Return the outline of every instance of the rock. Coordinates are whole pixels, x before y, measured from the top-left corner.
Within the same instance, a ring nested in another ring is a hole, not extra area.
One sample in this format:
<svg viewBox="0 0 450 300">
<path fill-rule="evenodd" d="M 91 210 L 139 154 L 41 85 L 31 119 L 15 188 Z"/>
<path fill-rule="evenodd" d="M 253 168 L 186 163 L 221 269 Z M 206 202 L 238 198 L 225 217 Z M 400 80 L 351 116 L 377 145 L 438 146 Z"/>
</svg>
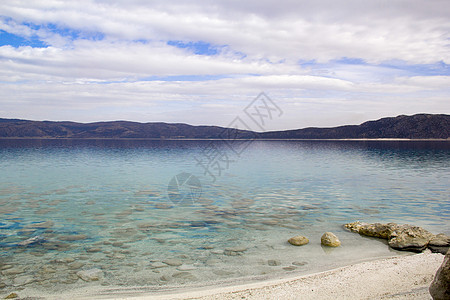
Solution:
<svg viewBox="0 0 450 300">
<path fill-rule="evenodd" d="M 67 235 L 61 236 L 60 235 L 59 240 L 66 241 L 75 241 L 84 240 L 88 238 L 88 236 L 83 234 L 79 234 L 77 235 Z"/>
<path fill-rule="evenodd" d="M 357 221 L 352 223 L 345 224 L 344 227 L 354 232 L 360 233 L 362 235 L 380 238 L 386 239 L 390 238 L 392 232 L 398 225 L 394 223 L 383 224 L 379 223 L 370 224 Z"/>
<path fill-rule="evenodd" d="M 431 251 L 436 253 L 440 253 L 444 255 L 446 254 L 450 247 L 450 237 L 442 233 L 437 235 L 429 242 L 428 247 Z"/>
<path fill-rule="evenodd" d="M 309 243 L 309 239 L 307 237 L 299 235 L 300 236 L 297 236 L 293 237 L 288 240 L 289 243 L 295 246 L 300 246 L 305 245 Z"/>
<path fill-rule="evenodd" d="M 51 227 L 55 224 L 51 221 L 47 221 L 43 222 L 31 224 L 25 227 L 29 228 L 42 229 L 46 229 Z"/>
<path fill-rule="evenodd" d="M 86 270 L 80 271 L 76 273 L 78 277 L 87 282 L 92 281 L 98 281 L 103 276 L 103 272 L 99 269 L 89 269 L 91 270 Z"/>
<path fill-rule="evenodd" d="M 74 270 L 82 268 L 85 264 L 80 262 L 76 262 L 69 264 L 68 267 L 70 270 Z"/>
<path fill-rule="evenodd" d="M 196 280 L 197 278 L 192 274 L 188 272 L 177 272 L 172 275 L 173 278 L 183 279 L 192 280 Z"/>
<path fill-rule="evenodd" d="M 292 262 L 292 265 L 299 266 L 303 266 L 307 264 L 307 262 L 300 262 L 294 261 L 296 262 Z"/>
<path fill-rule="evenodd" d="M 358 232 L 362 235 L 387 239 L 390 247 L 399 250 L 403 250 L 416 252 L 420 252 L 426 248 L 430 242 L 430 241 L 435 239 L 435 244 L 445 243 L 445 238 L 441 235 L 437 240 L 433 234 L 423 228 L 406 224 L 404 225 L 399 225 L 395 223 L 382 224 L 380 223 L 368 224 L 357 221 L 349 224 L 345 224 L 344 227 L 354 232 Z"/>
<path fill-rule="evenodd" d="M 18 294 L 14 293 L 10 293 L 9 295 L 4 298 L 5 299 L 14 299 L 19 297 Z"/>
<path fill-rule="evenodd" d="M 290 266 L 286 267 L 283 267 L 283 270 L 290 271 L 294 271 L 292 270 L 298 269 L 294 266 Z"/>
<path fill-rule="evenodd" d="M 22 241 L 17 244 L 20 246 L 28 246 L 32 244 L 36 244 L 41 242 L 45 239 L 40 236 L 36 236 L 31 238 L 30 238 L 26 240 Z"/>
<path fill-rule="evenodd" d="M 191 271 L 196 269 L 197 268 L 191 265 L 181 265 L 183 266 L 179 266 L 177 269 L 177 270 L 182 271 Z"/>
<path fill-rule="evenodd" d="M 0 270 L 5 270 L 13 268 L 13 265 L 7 264 L 3 265 L 0 265 Z"/>
<path fill-rule="evenodd" d="M 2 274 L 6 276 L 11 275 L 16 275 L 21 274 L 25 272 L 25 269 L 20 267 L 16 267 L 18 268 L 12 268 L 5 270 L 2 271 Z"/>
<path fill-rule="evenodd" d="M 278 260 L 268 260 L 268 265 L 271 266 L 277 266 L 281 265 L 281 262 Z"/>
<path fill-rule="evenodd" d="M 2 289 L 6 287 L 6 284 L 4 282 L 0 282 L 0 289 Z"/>
<path fill-rule="evenodd" d="M 221 270 L 223 269 L 219 269 L 217 270 L 213 270 L 212 272 L 217 275 L 222 276 L 228 276 L 233 274 L 235 273 L 231 271 Z"/>
<path fill-rule="evenodd" d="M 321 244 L 325 246 L 333 247 L 337 247 L 341 245 L 341 243 L 336 235 L 331 232 L 326 232 L 322 235 L 321 240 Z"/>
<path fill-rule="evenodd" d="M 33 276 L 25 275 L 26 276 L 21 276 L 14 278 L 13 282 L 15 286 L 22 286 L 31 283 L 35 281 L 35 278 Z"/>
<path fill-rule="evenodd" d="M 177 259 L 166 259 L 168 260 L 164 260 L 163 263 L 167 264 L 165 265 L 174 266 L 180 266 L 184 263 L 181 260 Z"/>
<path fill-rule="evenodd" d="M 397 227 L 392 233 L 388 242 L 389 246 L 395 249 L 400 250 L 407 250 L 415 252 L 420 252 L 424 250 L 427 246 L 430 241 L 434 238 L 434 235 L 426 230 L 420 227 L 407 225 L 403 225 Z"/>
<path fill-rule="evenodd" d="M 153 268 L 158 268 L 167 267 L 167 264 L 160 262 L 154 262 L 150 264 L 150 267 Z"/>
<path fill-rule="evenodd" d="M 225 248 L 225 250 L 223 252 L 224 255 L 231 256 L 236 256 L 241 255 L 248 249 L 245 247 L 228 247 L 230 248 Z"/>
<path fill-rule="evenodd" d="M 431 295 L 434 300 L 446 300 L 450 299 L 450 251 L 448 251 L 441 266 L 438 270 L 433 281 L 429 287 L 429 291 Z"/>
<path fill-rule="evenodd" d="M 89 248 L 85 250 L 86 252 L 90 253 L 94 253 L 101 252 L 101 249 L 99 248 Z"/>
</svg>

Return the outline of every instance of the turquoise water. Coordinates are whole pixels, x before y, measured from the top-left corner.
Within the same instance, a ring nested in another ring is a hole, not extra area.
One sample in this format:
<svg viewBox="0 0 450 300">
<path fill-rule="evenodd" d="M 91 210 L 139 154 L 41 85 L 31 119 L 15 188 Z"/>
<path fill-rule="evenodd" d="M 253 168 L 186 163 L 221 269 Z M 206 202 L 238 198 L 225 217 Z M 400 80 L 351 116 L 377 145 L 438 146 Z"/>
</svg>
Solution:
<svg viewBox="0 0 450 300">
<path fill-rule="evenodd" d="M 19 290 L 27 295 L 48 295 L 87 288 L 146 287 L 155 289 L 263 279 L 309 273 L 373 258 L 407 254 L 389 249 L 384 241 L 365 238 L 342 230 L 342 224 L 353 221 L 410 223 L 421 226 L 435 233 L 450 233 L 450 142 L 393 142 L 257 141 L 247 144 L 233 145 L 219 141 L 163 141 L 103 140 L 0 140 L 0 295 Z M 332 231 L 341 238 L 342 246 L 335 249 L 321 248 L 320 237 L 325 231 Z M 100 269 L 100 280 L 86 282 L 79 278 L 78 271 Z M 307 246 L 298 247 L 289 245 L 286 239 L 299 234 L 307 236 L 311 241 Z M 189 174 L 190 180 L 182 186 L 184 174 Z M 199 162 L 205 164 L 214 161 L 207 170 Z"/>
</svg>

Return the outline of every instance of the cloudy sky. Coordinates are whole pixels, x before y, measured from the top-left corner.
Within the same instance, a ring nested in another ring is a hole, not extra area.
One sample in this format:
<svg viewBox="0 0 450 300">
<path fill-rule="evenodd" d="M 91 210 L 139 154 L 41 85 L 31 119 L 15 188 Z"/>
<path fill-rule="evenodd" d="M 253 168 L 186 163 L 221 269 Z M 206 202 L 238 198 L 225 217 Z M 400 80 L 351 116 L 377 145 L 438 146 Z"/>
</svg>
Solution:
<svg viewBox="0 0 450 300">
<path fill-rule="evenodd" d="M 310 1 L 290 0 L 224 1 L 79 0 L 75 1 L 43 0 L 29 1 L 0 1 L 0 117 L 40 120 L 68 120 L 84 122 L 106 120 L 130 120 L 143 122 L 164 121 L 227 126 L 263 90 L 285 113 L 265 129 L 286 129 L 310 126 L 330 126 L 359 123 L 385 116 L 420 113 L 450 113 L 450 4 L 449 0 L 343 1 L 332 0 Z"/>
</svg>

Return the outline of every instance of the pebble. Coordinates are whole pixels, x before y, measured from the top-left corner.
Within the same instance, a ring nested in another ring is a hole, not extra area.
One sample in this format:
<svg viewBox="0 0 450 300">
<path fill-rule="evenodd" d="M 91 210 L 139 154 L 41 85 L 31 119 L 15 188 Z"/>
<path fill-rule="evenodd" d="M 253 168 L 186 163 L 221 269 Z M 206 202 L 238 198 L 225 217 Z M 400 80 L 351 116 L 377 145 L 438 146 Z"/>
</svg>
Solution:
<svg viewBox="0 0 450 300">
<path fill-rule="evenodd" d="M 217 275 L 222 276 L 227 276 L 233 274 L 234 272 L 224 270 L 220 269 L 218 270 L 213 270 L 212 272 Z"/>
<path fill-rule="evenodd" d="M 101 249 L 99 248 L 89 248 L 85 250 L 87 251 L 85 252 L 92 253 L 101 252 Z"/>
<path fill-rule="evenodd" d="M 77 272 L 76 275 L 83 280 L 87 282 L 92 281 L 97 281 L 102 277 L 103 273 L 100 269 L 91 269 L 89 270 L 85 270 Z"/>
<path fill-rule="evenodd" d="M 76 262 L 69 264 L 68 267 L 70 270 L 74 270 L 82 268 L 85 264 L 80 262 Z"/>
<path fill-rule="evenodd" d="M 167 264 L 160 262 L 154 262 L 150 264 L 150 267 L 153 268 L 159 268 L 166 267 L 167 265 Z"/>
<path fill-rule="evenodd" d="M 15 286 L 22 286 L 31 283 L 35 281 L 35 278 L 32 276 L 27 275 L 25 276 L 21 276 L 14 278 L 13 282 Z"/>
<path fill-rule="evenodd" d="M 25 272 L 24 268 L 20 268 L 20 267 L 18 268 L 13 268 L 2 271 L 2 274 L 6 276 L 11 275 L 16 275 L 21 274 Z"/>
<path fill-rule="evenodd" d="M 167 259 L 162 262 L 170 266 L 180 266 L 184 263 L 180 260 L 176 259 Z"/>
<path fill-rule="evenodd" d="M 183 266 L 179 266 L 177 269 L 177 270 L 182 271 L 189 271 L 194 270 L 197 268 L 191 265 L 181 265 Z"/>
<path fill-rule="evenodd" d="M 5 299 L 14 299 L 19 297 L 18 294 L 14 293 L 10 293 L 9 295 L 4 298 Z"/>
<path fill-rule="evenodd" d="M 307 262 L 300 262 L 294 261 L 296 262 L 292 262 L 292 265 L 299 266 L 303 266 L 307 264 Z"/>
<path fill-rule="evenodd" d="M 268 265 L 271 266 L 277 266 L 281 265 L 281 262 L 278 260 L 268 260 Z"/>
<path fill-rule="evenodd" d="M 76 241 L 83 240 L 88 238 L 88 236 L 83 234 L 79 234 L 77 235 L 67 235 L 61 236 L 60 235 L 59 240 L 66 241 Z"/>
<path fill-rule="evenodd" d="M 197 278 L 192 274 L 188 272 L 177 272 L 172 275 L 173 278 L 185 279 L 192 280 L 196 280 Z"/>
</svg>

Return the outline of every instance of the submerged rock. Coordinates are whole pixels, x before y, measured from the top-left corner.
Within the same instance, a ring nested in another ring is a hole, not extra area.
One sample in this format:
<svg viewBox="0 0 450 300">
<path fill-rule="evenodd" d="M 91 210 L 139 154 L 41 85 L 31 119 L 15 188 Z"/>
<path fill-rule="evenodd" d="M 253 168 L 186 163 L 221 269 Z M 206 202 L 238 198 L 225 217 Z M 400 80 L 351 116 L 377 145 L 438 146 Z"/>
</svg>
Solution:
<svg viewBox="0 0 450 300">
<path fill-rule="evenodd" d="M 184 263 L 181 260 L 177 259 L 167 259 L 162 262 L 165 264 L 171 266 L 180 266 Z"/>
<path fill-rule="evenodd" d="M 446 300 L 450 299 L 450 251 L 448 251 L 444 258 L 444 262 L 438 270 L 433 281 L 429 287 L 429 291 L 431 295 L 434 300 Z"/>
<path fill-rule="evenodd" d="M 248 249 L 245 247 L 228 247 L 230 248 L 225 248 L 225 250 L 223 252 L 224 255 L 231 256 L 236 256 L 241 255 Z"/>
<path fill-rule="evenodd" d="M 299 235 L 300 236 L 297 236 L 293 237 L 288 240 L 289 243 L 295 246 L 300 246 L 305 245 L 309 243 L 309 239 L 307 237 Z"/>
<path fill-rule="evenodd" d="M 281 265 L 281 262 L 278 260 L 268 260 L 268 265 L 271 266 L 277 266 Z"/>
<path fill-rule="evenodd" d="M 83 280 L 87 282 L 92 281 L 98 281 L 103 275 L 103 271 L 99 269 L 91 269 L 89 270 L 85 270 L 77 272 L 76 275 Z"/>
<path fill-rule="evenodd" d="M 322 235 L 321 240 L 321 244 L 325 246 L 334 247 L 338 247 L 342 244 L 341 243 L 337 236 L 331 232 L 326 232 Z"/>
<path fill-rule="evenodd" d="M 17 244 L 20 246 L 28 246 L 33 244 L 37 244 L 43 242 L 44 240 L 44 238 L 40 236 L 36 236 L 31 238 L 30 238 L 26 240 L 22 241 Z"/>
<path fill-rule="evenodd" d="M 9 295 L 4 298 L 5 299 L 14 299 L 19 297 L 18 294 L 14 293 L 10 293 Z"/>
<path fill-rule="evenodd" d="M 378 223 L 370 224 L 357 221 L 343 226 L 351 231 L 359 233 L 362 235 L 380 238 L 389 240 L 388 241 L 389 246 L 395 249 L 417 252 L 422 252 L 434 239 L 436 244 L 445 243 L 445 240 L 441 235 L 440 238 L 435 240 L 436 236 L 428 231 L 420 227 L 406 224 L 404 225 L 399 225 L 395 223 L 382 224 Z"/>
</svg>

